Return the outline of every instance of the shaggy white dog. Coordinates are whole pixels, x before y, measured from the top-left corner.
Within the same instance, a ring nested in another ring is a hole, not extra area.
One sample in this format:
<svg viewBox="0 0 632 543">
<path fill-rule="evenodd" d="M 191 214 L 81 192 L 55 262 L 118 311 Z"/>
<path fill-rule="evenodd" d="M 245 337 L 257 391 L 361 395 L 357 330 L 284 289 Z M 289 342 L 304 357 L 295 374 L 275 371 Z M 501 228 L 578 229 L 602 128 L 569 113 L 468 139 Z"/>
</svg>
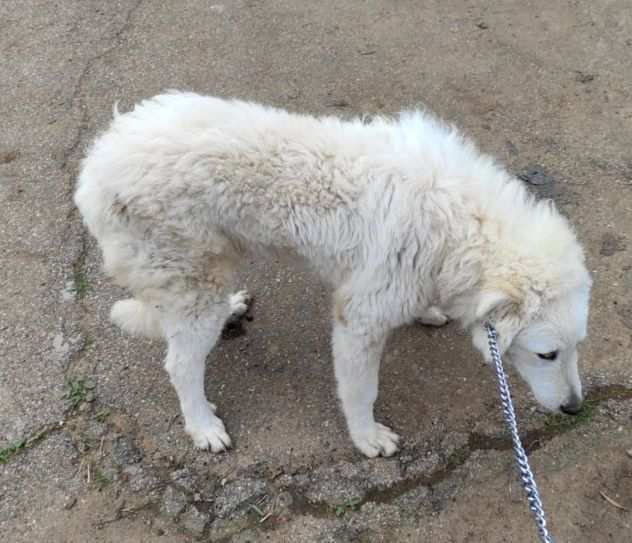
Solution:
<svg viewBox="0 0 632 543">
<path fill-rule="evenodd" d="M 572 413 L 580 409 L 582 393 L 577 366 L 577 343 L 585 337 L 590 283 L 582 251 L 569 225 L 550 202 L 536 202 L 524 187 L 455 131 L 424 112 L 407 112 L 394 119 L 378 118 L 370 123 L 298 115 L 251 103 L 173 92 L 142 102 L 131 113 L 116 114 L 110 128 L 95 141 L 83 163 L 75 199 L 89 229 L 101 244 L 106 272 L 135 296 L 114 304 L 111 319 L 126 331 L 168 340 L 166 369 L 178 395 L 187 430 L 198 447 L 221 451 L 232 443 L 204 390 L 205 361 L 229 316 L 246 310 L 247 294 L 235 291 L 234 276 L 246 253 L 289 251 L 307 260 L 333 288 L 333 354 L 339 395 L 353 443 L 367 456 L 390 455 L 397 451 L 398 435 L 374 420 L 380 358 L 389 330 L 418 318 L 436 325 L 453 318 L 472 331 L 474 344 L 489 359 L 483 323 L 490 320 L 498 330 L 500 345 L 545 408 Z"/>
</svg>

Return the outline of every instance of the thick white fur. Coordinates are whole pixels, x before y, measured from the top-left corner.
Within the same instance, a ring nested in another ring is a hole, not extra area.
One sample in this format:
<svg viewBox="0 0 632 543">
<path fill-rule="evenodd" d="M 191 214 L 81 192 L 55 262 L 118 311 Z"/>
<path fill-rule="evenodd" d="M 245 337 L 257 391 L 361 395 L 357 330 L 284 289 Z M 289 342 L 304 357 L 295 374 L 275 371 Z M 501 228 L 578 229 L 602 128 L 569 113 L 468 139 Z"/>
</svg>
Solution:
<svg viewBox="0 0 632 543">
<path fill-rule="evenodd" d="M 334 289 L 333 353 L 339 395 L 353 442 L 366 456 L 391 455 L 397 448 L 398 435 L 374 420 L 372 407 L 377 397 L 379 360 L 389 331 L 416 318 L 441 325 L 449 316 L 473 331 L 474 344 L 488 357 L 482 324 L 487 319 L 497 326 L 501 343 L 542 404 L 551 409 L 582 397 L 577 368 L 576 344 L 585 334 L 590 283 L 582 251 L 569 225 L 550 203 L 534 201 L 523 186 L 452 128 L 421 111 L 406 112 L 395 118 L 378 118 L 370 123 L 297 115 L 251 103 L 173 92 L 142 102 L 131 113 L 115 114 L 110 128 L 96 140 L 83 162 L 75 200 L 91 233 L 100 241 L 105 269 L 117 283 L 130 289 L 135 298 L 114 305 L 111 318 L 128 332 L 164 337 L 168 342 L 166 368 L 179 397 L 187 428 L 196 445 L 217 451 L 229 446 L 231 441 L 204 392 L 204 363 L 230 313 L 244 310 L 245 294 L 234 295 L 234 274 L 247 252 L 261 257 L 271 252 L 288 251 L 308 261 Z M 541 361 L 536 353 L 560 351 L 557 361 Z"/>
<path fill-rule="evenodd" d="M 132 335 L 145 336 L 156 339 L 161 339 L 163 336 L 160 321 L 160 314 L 145 303 L 135 299 L 127 299 L 116 302 L 113 306 L 110 315 L 111 320 L 122 329 Z"/>
</svg>

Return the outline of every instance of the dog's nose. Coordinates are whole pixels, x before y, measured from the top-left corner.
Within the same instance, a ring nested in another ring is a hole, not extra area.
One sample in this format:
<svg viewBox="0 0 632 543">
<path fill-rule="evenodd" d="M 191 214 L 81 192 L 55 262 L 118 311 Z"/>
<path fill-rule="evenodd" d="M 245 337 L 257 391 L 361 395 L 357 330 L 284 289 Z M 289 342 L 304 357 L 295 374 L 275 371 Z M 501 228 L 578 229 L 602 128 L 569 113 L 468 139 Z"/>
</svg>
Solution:
<svg viewBox="0 0 632 543">
<path fill-rule="evenodd" d="M 582 407 L 582 399 L 573 397 L 568 403 L 561 406 L 560 408 L 562 412 L 568 415 L 577 415 L 581 411 Z"/>
</svg>

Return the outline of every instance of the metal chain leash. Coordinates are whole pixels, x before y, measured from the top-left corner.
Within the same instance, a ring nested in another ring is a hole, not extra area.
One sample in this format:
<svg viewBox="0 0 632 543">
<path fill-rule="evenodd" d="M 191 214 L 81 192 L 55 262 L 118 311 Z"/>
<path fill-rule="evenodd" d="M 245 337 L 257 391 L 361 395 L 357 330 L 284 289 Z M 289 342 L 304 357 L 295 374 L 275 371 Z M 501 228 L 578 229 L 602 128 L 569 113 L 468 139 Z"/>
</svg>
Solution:
<svg viewBox="0 0 632 543">
<path fill-rule="evenodd" d="M 494 327 L 489 323 L 485 323 L 491 356 L 495 365 L 503 410 L 505 418 L 511 434 L 515 456 L 518 466 L 523 487 L 526 494 L 530 509 L 534 516 L 537 525 L 540 538 L 543 543 L 554 543 L 553 539 L 548 533 L 544 511 L 535 480 L 529 464 L 528 458 L 520 439 L 515 412 L 497 341 L 497 333 Z"/>
</svg>

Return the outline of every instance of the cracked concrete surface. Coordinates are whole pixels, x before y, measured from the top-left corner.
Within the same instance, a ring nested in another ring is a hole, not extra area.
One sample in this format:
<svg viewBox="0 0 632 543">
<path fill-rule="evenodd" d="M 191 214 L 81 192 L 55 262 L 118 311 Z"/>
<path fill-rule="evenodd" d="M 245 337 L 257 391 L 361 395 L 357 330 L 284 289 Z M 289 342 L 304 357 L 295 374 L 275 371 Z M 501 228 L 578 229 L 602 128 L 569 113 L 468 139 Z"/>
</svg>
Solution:
<svg viewBox="0 0 632 543">
<path fill-rule="evenodd" d="M 83 229 L 71 202 L 78 161 L 91 139 L 108 122 L 117 99 L 121 109 L 169 87 L 264 101 L 298 111 L 335 114 L 388 113 L 421 103 L 464 128 L 480 145 L 527 179 L 543 197 L 552 197 L 572 220 L 586 248 L 595 283 L 589 339 L 582 349 L 583 376 L 593 411 L 581 420 L 557 419 L 539 413 L 522 384 L 512 378 L 521 425 L 557 542 L 629 541 L 632 525 L 632 373 L 629 356 L 632 339 L 632 212 L 632 15 L 625 1 L 513 2 L 329 2 L 252 1 L 208 2 L 5 1 L 0 4 L 0 109 L 3 121 L 0 142 L 0 528 L 4 541 L 100 542 L 279 541 L 297 542 L 398 541 L 465 542 L 535 542 L 535 531 L 519 487 L 491 373 L 473 352 L 466 337 L 458 329 L 405 328 L 391 337 L 383 366 L 378 414 L 404 436 L 403 450 L 393 459 L 366 460 L 351 448 L 335 398 L 329 350 L 329 296 L 308 271 L 285 263 L 253 261 L 243 272 L 244 284 L 258 297 L 253 320 L 221 343 L 209 359 L 206 391 L 218 406 L 236 445 L 229 453 L 216 456 L 194 450 L 184 434 L 175 396 L 162 369 L 163 345 L 124 336 L 108 324 L 109 307 L 124 294 L 101 274 L 98 251 Z"/>
</svg>

